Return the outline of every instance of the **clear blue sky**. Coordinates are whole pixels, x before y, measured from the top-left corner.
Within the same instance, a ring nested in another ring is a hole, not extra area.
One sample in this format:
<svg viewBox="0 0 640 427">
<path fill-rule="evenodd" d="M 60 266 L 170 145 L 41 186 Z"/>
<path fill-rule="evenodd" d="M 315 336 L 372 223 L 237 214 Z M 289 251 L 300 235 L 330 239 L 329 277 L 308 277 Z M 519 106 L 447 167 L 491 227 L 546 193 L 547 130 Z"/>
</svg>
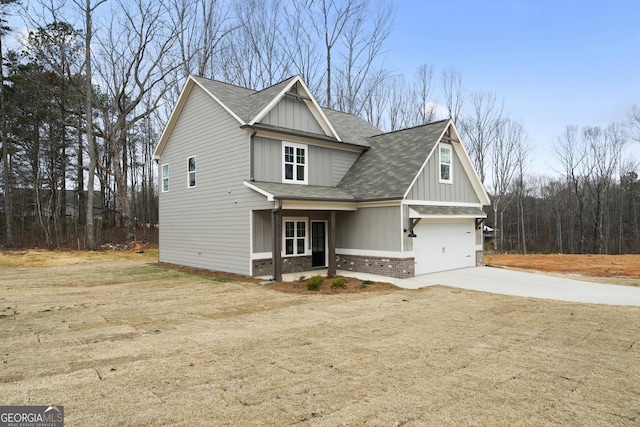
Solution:
<svg viewBox="0 0 640 427">
<path fill-rule="evenodd" d="M 396 23 L 388 45 L 387 67 L 411 75 L 419 64 L 425 63 L 433 65 L 437 76 L 433 83 L 440 86 L 440 73 L 447 68 L 456 68 L 462 75 L 468 92 L 489 91 L 504 99 L 506 108 L 511 117 L 522 122 L 536 148 L 534 163 L 537 169 L 547 168 L 545 157 L 550 154 L 551 143 L 567 125 L 590 126 L 605 126 L 615 121 L 622 121 L 634 103 L 640 105 L 640 0 L 583 1 L 573 0 L 447 0 L 439 1 L 403 0 L 396 2 L 397 14 Z M 633 144 L 633 155 L 640 161 L 640 144 Z"/>
</svg>

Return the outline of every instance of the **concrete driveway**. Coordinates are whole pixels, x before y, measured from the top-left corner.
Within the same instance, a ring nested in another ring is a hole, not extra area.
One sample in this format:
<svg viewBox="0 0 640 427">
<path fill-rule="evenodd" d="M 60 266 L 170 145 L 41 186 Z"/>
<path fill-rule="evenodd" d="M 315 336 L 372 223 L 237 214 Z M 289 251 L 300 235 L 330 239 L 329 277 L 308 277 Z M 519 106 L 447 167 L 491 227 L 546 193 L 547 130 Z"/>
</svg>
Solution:
<svg viewBox="0 0 640 427">
<path fill-rule="evenodd" d="M 422 275 L 409 279 L 394 279 L 393 283 L 400 287 L 414 289 L 439 284 L 453 287 L 499 294 L 585 303 L 636 306 L 640 306 L 640 287 L 621 286 L 588 282 L 541 274 L 531 273 L 499 268 L 485 267 L 474 267 Z"/>
</svg>

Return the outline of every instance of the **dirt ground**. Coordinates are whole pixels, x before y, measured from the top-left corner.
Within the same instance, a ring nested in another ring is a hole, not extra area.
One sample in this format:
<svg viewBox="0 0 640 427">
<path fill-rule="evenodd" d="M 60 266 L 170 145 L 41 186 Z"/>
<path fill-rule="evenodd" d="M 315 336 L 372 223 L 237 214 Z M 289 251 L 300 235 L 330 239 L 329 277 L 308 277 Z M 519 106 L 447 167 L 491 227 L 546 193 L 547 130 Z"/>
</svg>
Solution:
<svg viewBox="0 0 640 427">
<path fill-rule="evenodd" d="M 0 401 L 4 405 L 64 405 L 66 425 L 277 426 L 525 426 L 536 425 L 579 426 L 636 426 L 640 422 L 640 308 L 589 305 L 492 295 L 437 286 L 415 291 L 390 288 L 349 293 L 284 293 L 256 283 L 212 274 L 197 274 L 156 264 L 153 251 L 143 253 L 99 254 L 85 258 L 82 254 L 52 253 L 0 253 Z"/>
<path fill-rule="evenodd" d="M 591 278 L 595 281 L 601 281 L 621 285 L 640 286 L 640 264 L 640 255 L 582 255 L 560 254 L 529 254 L 525 255 L 511 254 L 487 254 L 485 258 L 485 264 L 496 267 L 504 267 L 538 271 L 550 273 L 557 273 L 578 276 L 582 280 Z M 596 278 L 603 278 L 606 280 L 594 280 Z"/>
</svg>

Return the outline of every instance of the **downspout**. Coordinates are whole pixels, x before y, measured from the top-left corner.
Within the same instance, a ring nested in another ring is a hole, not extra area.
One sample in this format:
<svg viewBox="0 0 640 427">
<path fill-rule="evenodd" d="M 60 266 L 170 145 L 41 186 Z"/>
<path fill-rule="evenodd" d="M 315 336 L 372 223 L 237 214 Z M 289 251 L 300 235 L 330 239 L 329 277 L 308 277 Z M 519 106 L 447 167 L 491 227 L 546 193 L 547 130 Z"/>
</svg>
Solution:
<svg viewBox="0 0 640 427">
<path fill-rule="evenodd" d="M 283 281 L 282 280 L 281 251 L 282 222 L 281 219 L 282 201 L 278 199 L 275 199 L 276 206 L 272 211 L 272 228 L 273 232 L 272 251 L 273 275 L 273 280 L 279 282 Z"/>
<path fill-rule="evenodd" d="M 254 138 L 257 133 L 257 129 L 254 129 L 250 136 L 250 181 L 253 182 L 255 181 L 254 172 Z"/>
</svg>

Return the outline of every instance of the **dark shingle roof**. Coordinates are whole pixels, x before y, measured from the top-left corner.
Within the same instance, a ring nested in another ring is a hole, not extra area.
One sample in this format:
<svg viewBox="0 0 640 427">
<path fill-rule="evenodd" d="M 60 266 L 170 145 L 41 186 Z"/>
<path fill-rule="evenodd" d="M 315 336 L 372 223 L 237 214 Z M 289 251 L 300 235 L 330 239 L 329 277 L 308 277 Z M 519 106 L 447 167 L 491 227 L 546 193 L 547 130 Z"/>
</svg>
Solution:
<svg viewBox="0 0 640 427">
<path fill-rule="evenodd" d="M 257 116 L 296 76 L 290 78 L 260 91 L 256 91 L 226 83 L 197 76 L 192 76 L 197 82 L 240 118 L 243 124 L 247 124 Z M 370 146 L 365 138 L 381 133 L 381 131 L 359 117 L 329 109 L 322 108 L 323 112 L 343 142 L 366 147 Z"/>
<path fill-rule="evenodd" d="M 399 131 L 382 134 L 368 138 L 371 149 L 362 154 L 340 182 L 337 187 L 353 195 L 360 200 L 377 200 L 402 198 L 436 144 L 449 124 L 449 119 Z"/>
<path fill-rule="evenodd" d="M 369 143 L 367 138 L 381 133 L 381 131 L 374 126 L 359 117 L 349 114 L 329 109 L 323 108 L 323 112 L 338 134 L 343 142 L 369 147 Z"/>
<path fill-rule="evenodd" d="M 454 206 L 434 206 L 410 205 L 410 208 L 416 211 L 421 216 L 453 216 L 481 218 L 486 218 L 486 215 L 481 208 L 474 207 Z"/>
<path fill-rule="evenodd" d="M 354 197 L 346 192 L 335 187 L 319 186 L 264 182 L 252 182 L 249 183 L 262 191 L 272 195 L 275 199 L 302 200 L 344 201 L 355 201 Z"/>
</svg>

